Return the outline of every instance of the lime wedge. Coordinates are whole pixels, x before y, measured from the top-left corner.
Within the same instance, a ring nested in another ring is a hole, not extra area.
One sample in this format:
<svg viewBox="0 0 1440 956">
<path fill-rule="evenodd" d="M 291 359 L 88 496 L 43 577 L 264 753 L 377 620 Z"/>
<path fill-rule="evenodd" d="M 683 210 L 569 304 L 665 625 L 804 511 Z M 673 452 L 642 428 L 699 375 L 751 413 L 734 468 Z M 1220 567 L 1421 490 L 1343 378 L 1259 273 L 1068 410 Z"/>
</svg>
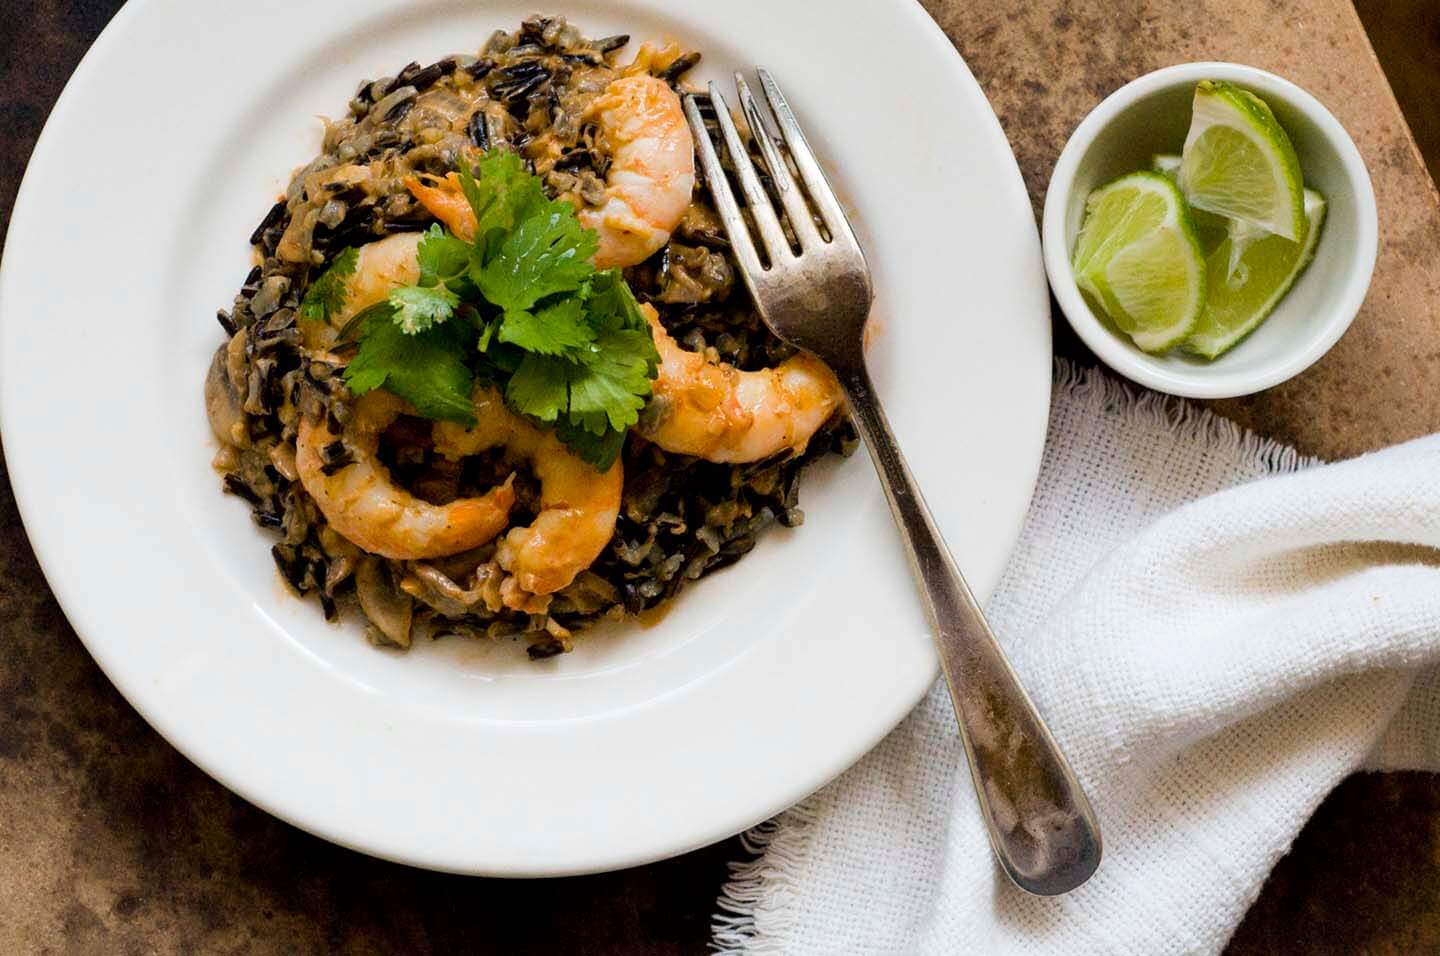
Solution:
<svg viewBox="0 0 1440 956">
<path fill-rule="evenodd" d="M 1251 223 L 1230 218 L 1192 207 L 1191 212 L 1202 248 L 1207 257 L 1228 237 L 1230 254 L 1228 261 L 1224 265 L 1226 275 L 1233 277 L 1240 265 L 1240 260 L 1250 245 L 1273 234 Z M 1157 154 L 1152 159 L 1152 169 L 1178 182 L 1178 175 L 1183 158 L 1173 154 Z"/>
<path fill-rule="evenodd" d="M 1302 243 L 1271 235 L 1255 239 L 1239 254 L 1237 268 L 1230 270 L 1232 240 L 1228 237 L 1209 255 L 1206 305 L 1199 322 L 1183 345 L 1185 349 L 1213 359 L 1226 352 L 1257 327 L 1270 313 L 1310 262 L 1321 232 L 1326 212 L 1326 200 L 1317 192 L 1307 189 L 1303 195 L 1307 224 Z"/>
<path fill-rule="evenodd" d="M 1182 341 L 1193 328 L 1203 310 L 1206 288 L 1205 261 L 1187 205 L 1175 184 L 1157 172 L 1132 173 L 1094 191 L 1087 200 L 1085 216 L 1071 264 L 1078 285 L 1140 349 L 1160 353 Z"/>
<path fill-rule="evenodd" d="M 1224 240 L 1233 221 L 1219 215 L 1191 207 L 1191 213 L 1202 248 L 1207 256 Z M 1183 160 L 1179 154 L 1158 154 L 1152 157 L 1151 169 L 1178 183 L 1179 171 Z"/>
<path fill-rule="evenodd" d="M 1302 174 L 1294 148 L 1267 103 L 1250 93 L 1227 82 L 1201 81 L 1195 92 L 1191 125 L 1184 146 L 1178 182 L 1191 206 L 1237 220 L 1297 242 L 1306 230 Z"/>
</svg>

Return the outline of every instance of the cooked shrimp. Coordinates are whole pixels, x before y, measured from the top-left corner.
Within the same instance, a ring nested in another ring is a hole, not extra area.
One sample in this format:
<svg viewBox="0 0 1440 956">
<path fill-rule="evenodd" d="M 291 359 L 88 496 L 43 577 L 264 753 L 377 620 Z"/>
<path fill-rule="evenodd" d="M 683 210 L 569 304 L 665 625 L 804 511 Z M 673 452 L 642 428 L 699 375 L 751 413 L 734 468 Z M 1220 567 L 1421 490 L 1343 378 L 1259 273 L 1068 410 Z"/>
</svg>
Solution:
<svg viewBox="0 0 1440 956">
<path fill-rule="evenodd" d="M 621 502 L 623 470 L 618 460 L 603 474 L 570 452 L 551 431 L 541 430 L 509 410 L 499 394 L 489 389 L 477 389 L 475 399 L 477 426 L 468 429 L 452 423 L 438 423 L 433 430 L 436 452 L 455 459 L 503 445 L 509 454 L 529 460 L 540 485 L 540 511 L 530 526 L 512 529 L 502 540 L 495 556 L 500 566 L 509 576 L 501 587 L 502 600 L 508 608 L 538 613 L 548 606 L 549 595 L 566 587 L 600 555 L 613 536 Z"/>
<path fill-rule="evenodd" d="M 474 212 L 461 189 L 458 175 L 452 171 L 440 182 L 444 185 L 429 185 L 415 177 L 407 177 L 404 181 L 406 188 L 425 209 L 443 224 L 457 237 L 468 242 L 473 241 L 476 221 Z"/>
<path fill-rule="evenodd" d="M 581 224 L 598 232 L 599 248 L 593 260 L 597 268 L 624 267 L 640 263 L 665 245 L 690 203 L 694 184 L 693 140 L 678 95 L 663 81 L 649 74 L 625 76 L 611 82 L 585 113 L 598 124 L 600 146 L 611 158 L 603 204 L 577 211 Z M 406 179 L 406 187 L 425 208 L 457 236 L 467 241 L 473 239 L 475 216 L 459 187 L 458 176 L 452 172 L 438 185 L 428 185 L 413 177 Z"/>
<path fill-rule="evenodd" d="M 296 444 L 296 467 L 301 481 L 333 529 L 363 550 L 392 559 L 413 560 L 445 556 L 486 544 L 506 528 L 514 499 L 513 476 L 481 497 L 459 499 L 446 505 L 431 505 L 396 485 L 384 464 L 376 457 L 380 433 L 409 407 L 403 401 L 387 392 L 373 391 L 357 399 L 342 438 L 331 431 L 327 418 L 315 423 L 302 416 Z M 326 463 L 347 452 L 352 460 L 335 468 Z"/>
<path fill-rule="evenodd" d="M 301 479 L 333 528 L 364 550 L 387 557 L 411 560 L 452 554 L 489 542 L 506 527 L 514 496 L 510 480 L 481 498 L 463 499 L 444 506 L 431 505 L 396 486 L 375 455 L 379 434 L 404 411 L 404 403 L 388 393 L 376 391 L 361 398 L 345 431 L 344 446 L 355 460 L 325 476 L 323 451 L 338 440 L 326 423 L 301 422 L 296 459 Z M 511 530 L 500 547 L 499 563 L 511 576 L 506 583 L 506 605 L 521 610 L 541 610 L 548 600 L 535 598 L 564 588 L 598 556 L 613 535 L 624 474 L 618 463 L 603 475 L 568 452 L 553 434 L 539 430 L 508 410 L 493 392 L 476 393 L 478 424 L 473 430 L 438 422 L 432 429 L 437 451 L 458 458 L 502 444 L 513 454 L 530 459 L 541 482 L 541 513 L 530 527 Z M 329 347 L 336 331 L 363 308 L 383 300 L 393 288 L 418 280 L 416 253 L 419 234 L 398 234 L 361 247 L 355 272 L 346 279 L 346 305 L 330 317 L 330 327 L 307 323 L 307 345 L 313 348 Z"/>
<path fill-rule="evenodd" d="M 363 309 L 385 299 L 394 288 L 416 284 L 420 276 L 417 249 L 423 234 L 411 232 L 395 234 L 359 247 L 355 271 L 343 281 L 346 295 L 343 307 L 329 316 L 329 330 L 321 323 L 309 321 L 301 323 L 305 346 L 314 349 L 327 348 L 334 344 L 336 332 Z"/>
<path fill-rule="evenodd" d="M 646 73 L 614 79 L 587 110 L 587 117 L 599 123 L 599 145 L 612 159 L 607 175 L 605 201 L 599 207 L 579 210 L 580 222 L 598 232 L 601 244 L 594 260 L 598 268 L 639 264 L 665 245 L 691 201 L 694 182 L 694 142 L 679 98 L 667 83 Z"/>
<path fill-rule="evenodd" d="M 361 310 L 385 299 L 396 288 L 415 284 L 421 278 L 416 250 L 424 234 L 415 232 L 393 234 L 383 239 L 369 243 L 359 248 L 355 270 L 345 281 L 346 298 L 344 307 L 329 319 L 338 329 Z"/>
<path fill-rule="evenodd" d="M 701 354 L 683 349 L 665 330 L 652 306 L 644 303 L 641 308 L 651 325 L 660 363 L 650 404 L 636 429 L 641 435 L 668 451 L 697 456 L 714 462 L 755 462 L 789 448 L 799 453 L 841 403 L 840 385 L 825 363 L 806 353 L 798 353 L 772 369 L 741 371 L 726 363 L 712 363 Z"/>
</svg>

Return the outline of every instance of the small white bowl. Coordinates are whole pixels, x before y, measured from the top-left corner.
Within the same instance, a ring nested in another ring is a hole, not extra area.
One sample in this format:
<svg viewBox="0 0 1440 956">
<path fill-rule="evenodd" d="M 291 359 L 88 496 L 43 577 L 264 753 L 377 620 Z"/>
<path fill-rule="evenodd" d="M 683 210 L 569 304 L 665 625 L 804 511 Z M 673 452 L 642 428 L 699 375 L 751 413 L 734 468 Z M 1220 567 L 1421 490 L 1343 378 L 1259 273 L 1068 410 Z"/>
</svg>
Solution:
<svg viewBox="0 0 1440 956">
<path fill-rule="evenodd" d="M 1050 182 L 1043 215 L 1044 260 L 1052 289 L 1072 327 L 1095 354 L 1116 372 L 1153 389 L 1185 397 L 1220 398 L 1250 394 L 1292 378 L 1318 360 L 1341 337 L 1360 308 L 1371 279 L 1377 251 L 1377 210 L 1370 177 L 1356 146 L 1335 117 L 1311 95 L 1286 80 L 1262 70 L 1231 63 L 1205 62 L 1171 66 L 1138 78 L 1110 95 L 1075 130 L 1058 160 Z M 1214 362 L 1175 353 L 1148 355 L 1089 307 L 1072 276 L 1070 258 L 1090 191 L 1122 175 L 1149 168 L 1154 153 L 1179 153 L 1189 127 L 1194 86 L 1203 79 L 1232 81 L 1258 95 L 1270 105 L 1295 146 L 1307 186 L 1317 189 L 1329 200 L 1325 224 L 1311 264 L 1259 329 Z"/>
</svg>

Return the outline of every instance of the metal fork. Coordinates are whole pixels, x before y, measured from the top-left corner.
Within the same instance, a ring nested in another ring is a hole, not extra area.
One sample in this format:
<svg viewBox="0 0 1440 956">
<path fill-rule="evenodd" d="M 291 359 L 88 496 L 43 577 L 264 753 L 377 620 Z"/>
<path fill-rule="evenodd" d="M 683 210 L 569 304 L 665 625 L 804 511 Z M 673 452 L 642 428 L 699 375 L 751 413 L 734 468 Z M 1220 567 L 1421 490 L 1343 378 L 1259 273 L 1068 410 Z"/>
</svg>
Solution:
<svg viewBox="0 0 1440 956">
<path fill-rule="evenodd" d="M 825 360 L 844 389 L 853 418 L 870 451 L 922 591 L 977 793 L 995 853 L 1008 876 L 1022 889 L 1039 895 L 1063 894 L 1085 882 L 1100 863 L 1101 839 L 1097 819 L 1074 773 L 1013 672 L 943 540 L 898 447 L 865 366 L 863 334 L 874 293 L 863 252 L 792 111 L 769 72 L 759 68 L 758 77 L 780 138 L 774 137 L 742 74 L 735 76 L 740 105 L 789 229 L 788 234 L 716 84 L 709 84 L 709 103 L 744 199 L 743 211 L 728 181 L 696 94 L 686 94 L 684 107 L 693 132 L 702 171 L 759 314 L 778 337 Z"/>
</svg>

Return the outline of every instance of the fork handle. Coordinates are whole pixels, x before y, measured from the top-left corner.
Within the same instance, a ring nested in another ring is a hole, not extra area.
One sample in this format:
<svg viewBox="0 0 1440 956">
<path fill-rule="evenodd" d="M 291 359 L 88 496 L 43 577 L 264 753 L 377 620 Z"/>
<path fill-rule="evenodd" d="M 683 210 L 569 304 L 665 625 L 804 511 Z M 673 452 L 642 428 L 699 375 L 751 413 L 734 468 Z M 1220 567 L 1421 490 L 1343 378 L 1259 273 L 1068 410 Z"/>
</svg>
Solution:
<svg viewBox="0 0 1440 956">
<path fill-rule="evenodd" d="M 1012 670 L 942 538 L 896 442 L 862 359 L 848 368 L 836 369 L 858 429 L 869 449 L 923 595 L 944 676 L 947 681 L 972 777 L 994 850 L 1007 874 L 1020 888 L 1042 896 L 1065 893 L 1086 881 L 1100 863 L 1101 843 L 1098 821 L 1077 778 Z"/>
</svg>

